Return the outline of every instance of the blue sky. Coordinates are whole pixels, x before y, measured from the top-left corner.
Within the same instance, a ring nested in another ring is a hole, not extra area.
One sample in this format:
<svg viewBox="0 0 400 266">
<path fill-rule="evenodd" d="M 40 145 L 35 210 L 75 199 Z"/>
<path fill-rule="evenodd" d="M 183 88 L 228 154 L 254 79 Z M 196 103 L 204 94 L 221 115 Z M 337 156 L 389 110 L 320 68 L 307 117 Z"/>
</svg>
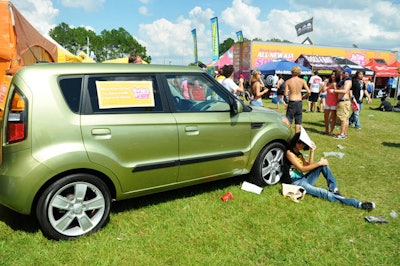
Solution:
<svg viewBox="0 0 400 266">
<path fill-rule="evenodd" d="M 63 21 L 72 27 L 82 26 L 93 30 L 98 34 L 103 30 L 117 29 L 121 27 L 126 30 L 147 49 L 147 54 L 153 58 L 152 63 L 171 64 L 187 64 L 194 61 L 192 31 L 196 27 L 198 42 L 198 53 L 200 61 L 207 63 L 211 61 L 211 31 L 210 18 L 218 17 L 221 42 L 230 37 L 236 41 L 236 32 L 242 30 L 244 37 L 249 39 L 258 38 L 265 40 L 273 38 L 285 39 L 295 43 L 301 43 L 307 36 L 314 40 L 314 44 L 350 47 L 355 43 L 359 48 L 392 50 L 400 51 L 400 0 L 385 1 L 365 0 L 304 0 L 300 1 L 292 0 L 216 0 L 212 1 L 178 0 L 36 0 L 32 1 L 22 0 L 11 0 L 17 9 L 43 34 L 47 34 L 49 30 Z M 298 37 L 293 26 L 312 17 L 314 18 L 314 32 Z"/>
</svg>

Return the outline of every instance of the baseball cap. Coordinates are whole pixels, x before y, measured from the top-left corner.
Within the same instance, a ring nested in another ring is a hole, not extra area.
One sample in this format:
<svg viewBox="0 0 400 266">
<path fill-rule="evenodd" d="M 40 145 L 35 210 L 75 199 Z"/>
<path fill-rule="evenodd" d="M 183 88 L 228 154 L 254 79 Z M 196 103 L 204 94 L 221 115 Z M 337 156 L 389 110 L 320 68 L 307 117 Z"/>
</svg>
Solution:
<svg viewBox="0 0 400 266">
<path fill-rule="evenodd" d="M 350 75 L 351 75 L 352 70 L 350 68 L 347 67 L 342 70 Z"/>
</svg>

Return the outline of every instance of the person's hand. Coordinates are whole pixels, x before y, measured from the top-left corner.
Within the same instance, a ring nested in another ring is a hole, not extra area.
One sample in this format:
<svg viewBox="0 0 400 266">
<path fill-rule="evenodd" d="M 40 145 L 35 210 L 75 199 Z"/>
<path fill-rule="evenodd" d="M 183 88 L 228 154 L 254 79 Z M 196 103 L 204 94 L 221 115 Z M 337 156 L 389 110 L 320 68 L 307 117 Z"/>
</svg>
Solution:
<svg viewBox="0 0 400 266">
<path fill-rule="evenodd" d="M 311 147 L 309 148 L 313 151 L 317 148 L 315 143 L 313 142 L 311 142 Z"/>
<path fill-rule="evenodd" d="M 323 157 L 322 157 L 319 162 L 320 165 L 329 165 L 329 163 L 327 159 Z"/>
<path fill-rule="evenodd" d="M 238 80 L 240 81 L 238 82 L 243 84 L 244 83 L 244 79 L 242 78 L 241 78 Z"/>
</svg>

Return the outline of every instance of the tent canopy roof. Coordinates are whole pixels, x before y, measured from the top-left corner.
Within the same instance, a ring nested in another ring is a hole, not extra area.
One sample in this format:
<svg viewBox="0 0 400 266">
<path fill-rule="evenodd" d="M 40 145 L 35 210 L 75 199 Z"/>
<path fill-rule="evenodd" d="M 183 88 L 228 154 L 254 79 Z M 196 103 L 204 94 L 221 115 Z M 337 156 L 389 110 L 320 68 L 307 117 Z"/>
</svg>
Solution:
<svg viewBox="0 0 400 266">
<path fill-rule="evenodd" d="M 306 55 L 302 54 L 294 61 L 297 63 L 313 70 L 314 71 L 318 71 L 319 74 L 329 74 L 333 71 L 337 70 L 341 70 L 341 68 L 331 56 Z"/>
<path fill-rule="evenodd" d="M 374 75 L 374 71 L 368 68 L 362 66 L 346 58 L 342 57 L 333 57 L 335 61 L 339 64 L 339 66 L 343 69 L 347 67 L 351 69 L 352 69 L 352 73 L 353 75 L 357 72 L 355 71 L 360 71 L 364 73 L 364 75 L 368 76 L 372 76 Z"/>
<path fill-rule="evenodd" d="M 393 66 L 389 66 L 385 64 L 379 64 L 376 59 L 371 59 L 370 62 L 365 65 L 365 67 L 369 68 L 375 71 L 375 76 L 378 77 L 395 77 L 399 76 L 399 71 L 398 67 Z"/>
<path fill-rule="evenodd" d="M 255 68 L 253 69 L 258 70 L 263 74 L 276 74 L 291 75 L 291 69 L 295 66 L 299 66 L 301 69 L 301 75 L 311 75 L 312 73 L 311 69 L 308 68 L 301 65 L 285 59 L 278 59 L 278 60 L 266 63 Z"/>
</svg>

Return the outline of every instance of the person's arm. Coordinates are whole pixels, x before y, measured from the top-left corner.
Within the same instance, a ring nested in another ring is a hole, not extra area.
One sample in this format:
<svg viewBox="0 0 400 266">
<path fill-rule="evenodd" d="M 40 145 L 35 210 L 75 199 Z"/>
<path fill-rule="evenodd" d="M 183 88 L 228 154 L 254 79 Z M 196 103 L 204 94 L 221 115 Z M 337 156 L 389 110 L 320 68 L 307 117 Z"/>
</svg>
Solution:
<svg viewBox="0 0 400 266">
<path fill-rule="evenodd" d="M 269 89 L 264 89 L 261 93 L 261 87 L 260 82 L 255 82 L 253 86 L 255 86 L 255 93 L 254 93 L 256 97 L 260 97 L 269 91 L 267 90 Z"/>
<path fill-rule="evenodd" d="M 236 91 L 235 90 L 235 94 L 238 92 L 243 92 L 244 90 L 244 80 L 245 79 L 241 78 L 240 77 L 238 87 Z"/>
<path fill-rule="evenodd" d="M 306 95 L 305 93 L 302 97 L 302 99 L 304 99 L 308 98 L 311 93 L 310 89 L 304 79 L 303 81 L 303 88 L 307 89 L 306 90 Z"/>
<path fill-rule="evenodd" d="M 188 89 L 189 93 L 190 99 L 194 99 L 192 91 L 193 87 L 192 87 Z"/>
<path fill-rule="evenodd" d="M 367 89 L 364 89 L 365 94 L 367 99 L 367 103 L 371 103 L 372 101 L 371 96 Z"/>
<path fill-rule="evenodd" d="M 297 159 L 296 155 L 292 152 L 289 149 L 286 153 L 286 156 L 287 158 L 293 166 L 295 168 L 304 173 L 305 172 L 307 172 L 317 168 L 320 166 L 329 164 L 327 160 L 325 158 L 321 158 L 318 162 L 309 163 L 306 165 L 302 165 Z M 303 157 L 303 163 L 306 162 L 307 162 Z"/>
</svg>

